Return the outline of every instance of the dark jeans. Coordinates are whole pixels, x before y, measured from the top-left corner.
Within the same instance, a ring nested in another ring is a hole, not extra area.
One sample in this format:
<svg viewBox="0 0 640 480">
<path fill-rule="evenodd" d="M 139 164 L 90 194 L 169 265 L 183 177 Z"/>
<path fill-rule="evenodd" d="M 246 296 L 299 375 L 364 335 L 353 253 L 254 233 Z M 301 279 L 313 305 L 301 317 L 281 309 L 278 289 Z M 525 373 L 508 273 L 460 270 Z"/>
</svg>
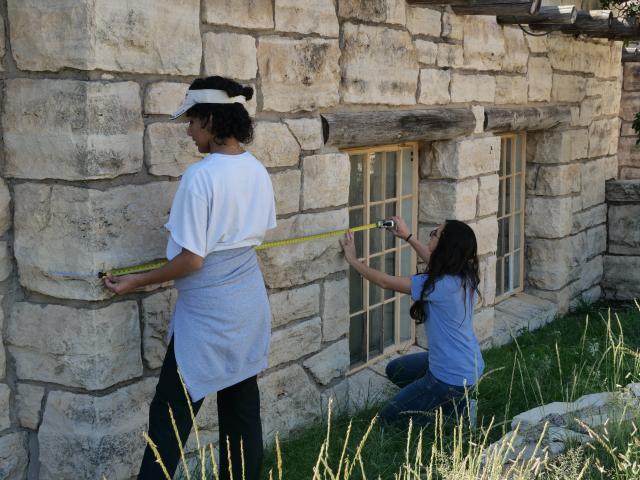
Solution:
<svg viewBox="0 0 640 480">
<path fill-rule="evenodd" d="M 386 373 L 389 379 L 401 389 L 388 403 L 381 411 L 380 416 L 383 421 L 389 424 L 408 421 L 411 416 L 414 424 L 425 426 L 431 422 L 437 409 L 442 408 L 443 415 L 448 416 L 453 414 L 462 415 L 466 403 L 464 387 L 449 385 L 435 378 L 429 371 L 428 352 L 405 355 L 393 360 L 386 366 Z"/>
<path fill-rule="evenodd" d="M 230 446 L 231 467 L 234 479 L 259 480 L 263 452 L 259 394 L 256 375 L 232 386 L 217 392 L 220 446 L 220 480 L 230 479 L 229 470 L 227 440 Z M 192 428 L 192 421 L 187 400 L 177 372 L 177 368 L 172 340 L 167 349 L 155 395 L 151 403 L 149 414 L 149 436 L 156 445 L 164 465 L 172 477 L 180 460 L 179 448 L 167 408 L 171 407 L 182 444 L 184 445 Z M 161 480 L 166 478 L 151 449 L 148 445 L 145 450 L 139 474 L 137 480 Z M 200 410 L 203 400 L 191 403 L 195 415 Z M 242 455 L 244 456 L 244 476 L 242 470 L 243 466 Z"/>
</svg>

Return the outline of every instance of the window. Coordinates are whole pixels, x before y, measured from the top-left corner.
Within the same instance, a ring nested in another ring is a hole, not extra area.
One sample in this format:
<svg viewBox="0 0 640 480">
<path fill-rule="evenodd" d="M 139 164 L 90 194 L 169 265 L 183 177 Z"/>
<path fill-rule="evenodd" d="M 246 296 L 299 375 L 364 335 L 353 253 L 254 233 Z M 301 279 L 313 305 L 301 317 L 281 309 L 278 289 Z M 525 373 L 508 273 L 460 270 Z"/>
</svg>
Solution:
<svg viewBox="0 0 640 480">
<path fill-rule="evenodd" d="M 501 164 L 499 177 L 498 236 L 496 274 L 496 302 L 523 290 L 524 234 L 525 169 L 525 159 L 526 133 L 502 135 L 501 146 Z"/>
<path fill-rule="evenodd" d="M 405 144 L 363 149 L 352 149 L 347 151 L 350 157 L 351 169 L 349 200 L 349 226 L 365 225 L 395 215 L 402 217 L 408 224 L 412 232 L 417 232 L 417 203 L 418 161 L 416 144 Z M 411 303 L 409 296 L 382 289 L 363 278 L 352 268 L 349 273 L 350 295 L 350 323 L 349 340 L 351 364 L 353 368 L 366 364 L 375 358 L 413 343 L 415 335 L 414 323 L 408 314 Z M 355 234 L 357 256 L 368 265 L 394 275 L 410 276 L 416 270 L 416 254 L 410 246 L 383 229 L 371 229 Z"/>
</svg>

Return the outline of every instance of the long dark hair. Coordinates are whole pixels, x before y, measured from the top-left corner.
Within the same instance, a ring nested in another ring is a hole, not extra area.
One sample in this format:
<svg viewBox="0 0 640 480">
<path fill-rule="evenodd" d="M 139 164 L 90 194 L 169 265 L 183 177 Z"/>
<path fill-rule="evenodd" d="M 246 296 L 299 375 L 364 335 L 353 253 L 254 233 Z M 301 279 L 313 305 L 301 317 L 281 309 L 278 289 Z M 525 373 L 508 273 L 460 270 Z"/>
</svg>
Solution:
<svg viewBox="0 0 640 480">
<path fill-rule="evenodd" d="M 411 317 L 415 319 L 417 323 L 425 322 L 425 303 L 435 287 L 436 282 L 445 275 L 457 276 L 461 278 L 463 290 L 463 300 L 466 314 L 468 292 L 475 293 L 480 297 L 478 286 L 480 281 L 479 274 L 479 264 L 477 254 L 477 242 L 473 230 L 465 223 L 455 220 L 447 220 L 440 234 L 438 245 L 431 255 L 426 270 L 428 277 L 422 288 L 420 299 L 413 304 L 410 310 Z"/>
<path fill-rule="evenodd" d="M 186 112 L 187 117 L 200 119 L 205 124 L 212 118 L 209 130 L 213 135 L 216 143 L 223 144 L 226 138 L 233 137 L 242 143 L 249 143 L 253 138 L 253 123 L 243 104 L 237 102 L 230 104 L 196 104 Z M 197 90 L 212 89 L 225 91 L 229 97 L 243 95 L 248 102 L 253 96 L 253 88 L 244 86 L 230 79 L 218 76 L 195 79 L 188 90 Z"/>
</svg>

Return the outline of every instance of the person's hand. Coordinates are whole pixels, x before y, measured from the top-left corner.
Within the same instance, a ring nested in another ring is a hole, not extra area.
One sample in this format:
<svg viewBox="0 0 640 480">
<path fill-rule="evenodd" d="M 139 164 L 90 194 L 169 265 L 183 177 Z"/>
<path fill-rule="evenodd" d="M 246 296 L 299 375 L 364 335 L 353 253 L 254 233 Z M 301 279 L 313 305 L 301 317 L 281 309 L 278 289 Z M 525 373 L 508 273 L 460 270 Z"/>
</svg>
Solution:
<svg viewBox="0 0 640 480">
<path fill-rule="evenodd" d="M 405 221 L 401 217 L 393 216 L 391 218 L 396 225 L 392 228 L 387 229 L 395 236 L 404 239 L 406 239 L 411 233 Z"/>
<path fill-rule="evenodd" d="M 349 231 L 340 239 L 340 243 L 342 247 L 346 260 L 350 263 L 357 260 L 357 256 L 353 232 Z"/>
<path fill-rule="evenodd" d="M 122 295 L 133 291 L 139 287 L 137 280 L 137 275 L 133 274 L 120 276 L 114 276 L 109 273 L 104 277 L 105 286 L 113 292 L 118 295 Z"/>
</svg>

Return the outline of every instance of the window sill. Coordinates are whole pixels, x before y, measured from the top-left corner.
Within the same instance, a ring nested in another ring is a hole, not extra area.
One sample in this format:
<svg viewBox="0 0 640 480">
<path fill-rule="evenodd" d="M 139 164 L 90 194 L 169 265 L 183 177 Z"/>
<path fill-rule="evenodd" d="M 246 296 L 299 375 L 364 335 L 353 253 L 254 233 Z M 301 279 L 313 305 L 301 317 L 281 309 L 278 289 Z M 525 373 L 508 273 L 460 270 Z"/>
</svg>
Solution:
<svg viewBox="0 0 640 480">
<path fill-rule="evenodd" d="M 537 329 L 548 323 L 556 317 L 558 313 L 558 307 L 552 302 L 524 293 L 518 293 L 506 299 L 495 305 L 495 321 L 492 338 L 492 346 L 498 346 L 503 345 L 511 342 L 513 338 L 518 336 L 524 331 L 529 331 Z"/>
</svg>

